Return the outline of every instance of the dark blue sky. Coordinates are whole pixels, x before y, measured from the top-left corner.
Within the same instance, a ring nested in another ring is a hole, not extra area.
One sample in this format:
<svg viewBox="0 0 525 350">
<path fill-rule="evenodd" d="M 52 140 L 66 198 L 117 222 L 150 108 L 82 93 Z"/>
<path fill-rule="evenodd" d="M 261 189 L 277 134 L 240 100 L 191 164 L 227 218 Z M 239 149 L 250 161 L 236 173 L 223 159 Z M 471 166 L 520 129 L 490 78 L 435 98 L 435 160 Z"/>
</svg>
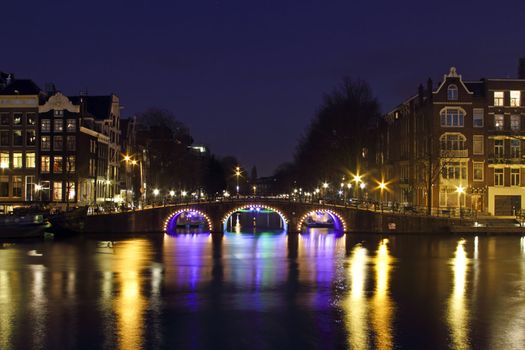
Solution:
<svg viewBox="0 0 525 350">
<path fill-rule="evenodd" d="M 69 1 L 8 1 L 2 4 L 0 56 L 0 70 L 15 73 L 16 77 L 33 79 L 42 86 L 47 82 L 54 82 L 64 93 L 73 94 L 86 89 L 92 94 L 118 93 L 125 108 L 124 116 L 132 115 L 151 106 L 169 109 L 188 125 L 197 143 L 207 144 L 219 155 L 236 155 L 246 167 L 257 165 L 260 175 L 270 175 L 278 164 L 291 159 L 297 141 L 321 102 L 323 93 L 331 90 L 345 75 L 368 80 L 385 111 L 417 91 L 417 86 L 429 76 L 436 81 L 454 64 L 466 80 L 487 77 L 515 77 L 518 57 L 525 55 L 525 1 L 356 1 L 252 1 L 248 0 L 220 1 Z"/>
</svg>

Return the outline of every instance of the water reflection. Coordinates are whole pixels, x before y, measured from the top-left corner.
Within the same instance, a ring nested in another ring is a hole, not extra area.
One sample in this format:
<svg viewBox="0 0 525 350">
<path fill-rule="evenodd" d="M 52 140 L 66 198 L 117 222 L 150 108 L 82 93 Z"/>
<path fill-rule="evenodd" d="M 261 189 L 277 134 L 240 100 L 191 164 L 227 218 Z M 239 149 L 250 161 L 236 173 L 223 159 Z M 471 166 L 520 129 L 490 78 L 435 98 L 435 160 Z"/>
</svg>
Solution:
<svg viewBox="0 0 525 350">
<path fill-rule="evenodd" d="M 456 349 L 466 349 L 470 348 L 469 334 L 469 314 L 466 303 L 466 280 L 468 269 L 468 261 L 465 249 L 465 240 L 462 239 L 458 241 L 454 257 L 452 260 L 453 282 L 453 287 L 452 294 L 449 299 L 447 320 L 449 325 L 453 348 Z"/>
</svg>

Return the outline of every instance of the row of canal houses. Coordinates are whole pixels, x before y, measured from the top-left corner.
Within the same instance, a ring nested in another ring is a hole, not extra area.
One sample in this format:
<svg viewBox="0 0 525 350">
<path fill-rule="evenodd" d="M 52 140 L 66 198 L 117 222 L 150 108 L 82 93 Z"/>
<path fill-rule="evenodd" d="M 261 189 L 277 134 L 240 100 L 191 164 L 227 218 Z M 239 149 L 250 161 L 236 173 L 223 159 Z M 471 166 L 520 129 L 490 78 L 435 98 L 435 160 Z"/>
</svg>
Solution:
<svg viewBox="0 0 525 350">
<path fill-rule="evenodd" d="M 477 213 L 501 216 L 514 216 L 525 206 L 525 59 L 520 59 L 517 78 L 494 78 L 475 80 L 465 80 L 453 66 L 437 85 L 430 78 L 425 85 L 420 85 L 416 93 L 384 116 L 375 130 L 374 160 L 370 160 L 370 171 L 390 183 L 383 199 L 411 207 L 427 208 L 430 201 L 432 211 L 471 210 Z"/>
</svg>

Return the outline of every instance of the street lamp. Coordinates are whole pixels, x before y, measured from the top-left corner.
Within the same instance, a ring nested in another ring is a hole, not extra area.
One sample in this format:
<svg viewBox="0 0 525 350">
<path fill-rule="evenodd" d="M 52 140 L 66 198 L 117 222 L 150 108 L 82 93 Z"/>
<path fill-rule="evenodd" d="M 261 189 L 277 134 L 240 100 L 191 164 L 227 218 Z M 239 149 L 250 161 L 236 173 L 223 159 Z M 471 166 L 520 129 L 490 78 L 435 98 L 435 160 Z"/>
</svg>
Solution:
<svg viewBox="0 0 525 350">
<path fill-rule="evenodd" d="M 252 187 L 254 196 L 256 196 L 256 191 L 257 187 L 255 185 Z"/>
<path fill-rule="evenodd" d="M 380 202 L 381 212 L 383 212 L 383 192 L 386 188 L 387 187 L 385 183 L 382 181 L 383 182 L 379 183 L 380 193 Z"/>
<path fill-rule="evenodd" d="M 461 194 L 463 194 L 465 191 L 464 187 L 462 185 L 458 185 L 460 186 L 456 187 L 456 191 L 458 194 L 459 209 L 460 215 L 460 219 L 463 216 L 462 211 Z"/>
<path fill-rule="evenodd" d="M 236 185 L 237 199 L 239 196 L 239 178 L 241 174 L 240 167 L 238 166 L 237 165 L 235 169 L 236 181 Z"/>
</svg>

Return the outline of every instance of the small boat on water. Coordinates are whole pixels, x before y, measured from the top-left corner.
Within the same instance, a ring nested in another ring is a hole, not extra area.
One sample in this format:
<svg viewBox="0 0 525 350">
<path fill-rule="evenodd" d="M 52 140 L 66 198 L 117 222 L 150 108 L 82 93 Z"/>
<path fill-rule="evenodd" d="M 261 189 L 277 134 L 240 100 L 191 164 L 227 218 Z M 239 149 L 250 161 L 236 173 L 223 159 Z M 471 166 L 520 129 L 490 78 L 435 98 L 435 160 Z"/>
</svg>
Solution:
<svg viewBox="0 0 525 350">
<path fill-rule="evenodd" d="M 17 215 L 0 215 L 0 239 L 30 238 L 34 238 L 43 237 L 45 229 L 49 227 L 49 224 L 42 214 L 33 214 L 29 213 L 21 216 Z"/>
<path fill-rule="evenodd" d="M 54 214 L 50 214 L 48 218 L 51 225 L 51 231 L 59 235 L 70 235 L 78 233 L 84 232 L 85 226 L 85 220 L 87 216 L 88 209 L 87 205 L 83 207 L 80 207 L 67 211 Z"/>
</svg>

